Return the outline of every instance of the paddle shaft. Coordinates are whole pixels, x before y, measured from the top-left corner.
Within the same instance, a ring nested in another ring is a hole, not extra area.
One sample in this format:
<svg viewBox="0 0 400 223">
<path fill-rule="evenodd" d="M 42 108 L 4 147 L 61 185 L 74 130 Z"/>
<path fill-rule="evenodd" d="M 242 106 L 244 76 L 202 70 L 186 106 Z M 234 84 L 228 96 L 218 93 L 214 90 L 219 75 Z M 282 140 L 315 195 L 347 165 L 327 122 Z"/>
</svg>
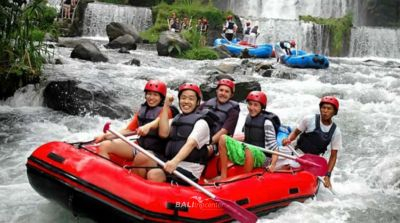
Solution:
<svg viewBox="0 0 400 223">
<path fill-rule="evenodd" d="M 158 163 L 160 165 L 163 167 L 165 166 L 165 162 L 164 162 L 151 153 L 144 149 L 140 146 L 130 141 L 120 133 L 115 131 L 111 129 L 106 130 L 109 131 L 118 137 L 125 142 L 141 152 Z M 216 198 L 216 195 L 215 195 L 190 179 L 178 171 L 174 169 L 173 174 L 177 176 L 192 186 L 198 189 L 204 193 L 211 198 L 214 199 Z"/>
</svg>

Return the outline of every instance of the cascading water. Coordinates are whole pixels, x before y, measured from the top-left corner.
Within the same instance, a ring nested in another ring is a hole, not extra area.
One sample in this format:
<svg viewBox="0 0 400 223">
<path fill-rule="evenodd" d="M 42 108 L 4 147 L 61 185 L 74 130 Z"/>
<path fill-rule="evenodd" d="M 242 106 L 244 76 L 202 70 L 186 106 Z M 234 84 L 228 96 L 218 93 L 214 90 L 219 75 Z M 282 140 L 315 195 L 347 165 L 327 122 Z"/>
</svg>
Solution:
<svg viewBox="0 0 400 223">
<path fill-rule="evenodd" d="M 335 18 L 342 17 L 351 12 L 353 16 L 353 22 L 356 27 L 359 24 L 363 25 L 364 7 L 363 3 L 359 0 L 289 0 L 285 1 L 275 0 L 251 0 L 247 1 L 231 0 L 227 0 L 216 3 L 219 8 L 226 10 L 230 10 L 241 17 L 243 21 L 251 21 L 253 25 L 259 25 L 260 36 L 257 40 L 258 43 L 271 42 L 294 39 L 298 40 L 298 48 L 315 53 L 329 54 L 329 36 L 324 27 L 317 25 L 312 25 L 299 21 L 299 15 L 310 15 L 314 17 L 331 18 Z M 397 41 L 399 34 L 399 29 L 383 28 L 376 28 L 360 26 L 352 29 L 351 33 L 350 50 L 344 50 L 350 52 L 348 56 L 380 56 L 394 58 L 400 58 L 399 45 Z"/>
<path fill-rule="evenodd" d="M 352 29 L 351 42 L 350 52 L 350 56 L 357 57 L 367 55 L 381 57 L 389 57 L 394 58 L 399 57 L 400 53 L 400 44 L 398 40 L 400 39 L 400 29 L 379 28 L 361 27 L 356 27 Z"/>
<path fill-rule="evenodd" d="M 100 37 L 107 37 L 106 31 L 106 27 L 109 23 L 114 22 L 118 22 L 131 25 L 134 25 L 138 32 L 143 31 L 148 28 L 152 25 L 152 13 L 149 8 L 137 7 L 115 5 L 103 3 L 96 3 L 89 3 L 86 9 L 84 19 L 83 32 L 83 36 Z"/>
</svg>

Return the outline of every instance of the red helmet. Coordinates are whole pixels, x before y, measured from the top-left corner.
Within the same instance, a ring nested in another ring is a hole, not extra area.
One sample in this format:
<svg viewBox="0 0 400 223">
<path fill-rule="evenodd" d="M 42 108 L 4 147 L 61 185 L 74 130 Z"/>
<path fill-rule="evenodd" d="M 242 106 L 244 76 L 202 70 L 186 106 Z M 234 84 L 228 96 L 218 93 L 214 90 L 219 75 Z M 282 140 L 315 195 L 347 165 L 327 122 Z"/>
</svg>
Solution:
<svg viewBox="0 0 400 223">
<path fill-rule="evenodd" d="M 323 97 L 322 97 L 320 102 L 319 105 L 321 107 L 323 103 L 327 103 L 333 105 L 336 111 L 336 115 L 339 109 L 339 101 L 333 96 L 325 96 Z"/>
<path fill-rule="evenodd" d="M 230 20 L 234 18 L 232 17 L 234 16 L 230 15 L 228 17 L 227 15 L 227 20 Z"/>
<path fill-rule="evenodd" d="M 291 47 L 295 47 L 296 45 L 296 44 L 295 40 L 291 40 L 290 43 Z"/>
<path fill-rule="evenodd" d="M 218 89 L 220 85 L 224 85 L 229 87 L 231 90 L 233 94 L 235 91 L 235 84 L 232 80 L 228 79 L 222 79 L 218 81 L 217 87 Z"/>
<path fill-rule="evenodd" d="M 164 97 L 166 97 L 167 87 L 165 83 L 161 81 L 157 80 L 149 80 L 146 84 L 144 90 L 145 91 L 152 91 L 156 92 L 160 94 Z"/>
<path fill-rule="evenodd" d="M 191 90 L 195 91 L 199 100 L 203 99 L 202 98 L 202 94 L 200 89 L 198 85 L 191 83 L 185 83 L 179 86 L 179 88 L 178 99 L 180 96 L 182 91 L 187 90 Z"/>
<path fill-rule="evenodd" d="M 265 108 L 267 104 L 267 97 L 265 93 L 261 91 L 251 91 L 246 98 L 246 101 L 255 101 L 260 103 L 263 108 Z"/>
</svg>

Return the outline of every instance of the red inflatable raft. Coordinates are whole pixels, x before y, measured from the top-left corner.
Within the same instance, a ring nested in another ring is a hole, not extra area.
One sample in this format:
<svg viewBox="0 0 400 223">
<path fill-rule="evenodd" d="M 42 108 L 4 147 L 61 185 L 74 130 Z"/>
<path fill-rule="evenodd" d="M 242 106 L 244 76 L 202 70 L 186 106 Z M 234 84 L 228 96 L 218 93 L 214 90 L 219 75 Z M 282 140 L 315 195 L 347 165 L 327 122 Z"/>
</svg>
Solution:
<svg viewBox="0 0 400 223">
<path fill-rule="evenodd" d="M 145 180 L 135 175 L 124 165 L 128 163 L 114 157 L 110 160 L 100 157 L 96 152 L 98 147 L 90 146 L 80 146 L 59 142 L 51 142 L 37 148 L 27 160 L 27 172 L 30 184 L 41 195 L 62 205 L 72 211 L 74 215 L 88 217 L 100 222 L 196 222 L 226 222 L 234 220 L 213 200 L 192 186 L 181 186 L 169 183 L 156 183 Z M 220 198 L 233 201 L 259 216 L 265 215 L 269 212 L 288 205 L 291 201 L 302 201 L 315 195 L 318 190 L 318 179 L 310 173 L 305 171 L 278 173 L 270 173 L 258 168 L 251 173 L 243 174 L 242 168 L 233 165 L 229 170 L 229 178 L 222 182 L 207 184 L 202 178 L 199 184 Z M 203 178 L 211 178 L 217 175 L 217 170 L 218 159 L 213 159 L 208 165 Z"/>
</svg>

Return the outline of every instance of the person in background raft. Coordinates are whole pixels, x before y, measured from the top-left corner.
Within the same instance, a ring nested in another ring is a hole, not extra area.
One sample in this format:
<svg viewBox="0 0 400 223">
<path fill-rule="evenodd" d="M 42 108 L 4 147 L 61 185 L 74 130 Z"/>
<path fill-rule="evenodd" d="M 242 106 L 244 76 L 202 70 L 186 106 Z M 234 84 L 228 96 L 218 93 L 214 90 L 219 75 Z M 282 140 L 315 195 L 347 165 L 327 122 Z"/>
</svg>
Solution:
<svg viewBox="0 0 400 223">
<path fill-rule="evenodd" d="M 244 129 L 244 143 L 232 138 L 232 137 L 225 135 L 220 137 L 219 146 L 221 166 L 221 180 L 227 178 L 227 164 L 228 158 L 235 164 L 244 166 L 245 172 L 249 172 L 256 167 L 262 167 L 269 163 L 272 164 L 268 166 L 269 170 L 273 172 L 278 158 L 277 156 L 273 156 L 266 154 L 256 147 L 260 147 L 271 150 L 277 150 L 278 148 L 276 137 L 280 124 L 279 118 L 274 114 L 265 110 L 267 103 L 267 97 L 265 93 L 260 91 L 251 91 L 246 98 L 249 115 L 246 117 Z"/>
<path fill-rule="evenodd" d="M 330 145 L 330 157 L 328 163 L 328 171 L 324 179 L 324 186 L 328 188 L 332 188 L 330 177 L 336 163 L 337 157 L 337 152 L 342 148 L 342 138 L 340 129 L 332 120 L 333 116 L 337 115 L 339 108 L 339 102 L 334 96 L 326 96 L 321 98 L 319 105 L 320 114 L 318 114 L 307 116 L 299 123 L 297 127 L 287 138 L 282 140 L 283 145 L 288 145 L 300 135 L 295 148 L 304 153 L 309 153 L 319 155 L 323 155 L 328 149 L 328 145 Z"/>
<path fill-rule="evenodd" d="M 244 29 L 243 30 L 243 41 L 248 43 L 249 41 L 250 34 L 252 29 L 251 24 L 250 22 L 246 22 L 246 25 Z"/>
<path fill-rule="evenodd" d="M 227 16 L 227 19 L 223 26 L 223 32 L 227 40 L 232 41 L 234 36 L 235 35 L 236 35 L 237 26 L 233 20 L 233 16 L 232 15 L 228 15 L 230 16 Z"/>
<path fill-rule="evenodd" d="M 137 141 L 138 144 L 145 149 L 153 152 L 156 156 L 160 157 L 164 156 L 166 141 L 158 136 L 158 124 L 159 116 L 162 110 L 166 95 L 167 87 L 164 82 L 157 80 L 149 80 L 146 84 L 144 89 L 145 95 L 145 103 L 142 104 L 138 112 L 137 111 L 128 126 L 120 131 L 121 134 L 125 134 L 136 131 L 140 137 Z M 119 139 L 111 140 L 105 140 L 108 138 L 112 138 L 112 133 L 106 133 L 100 135 L 95 138 L 95 143 L 100 143 L 99 150 L 99 154 L 109 159 L 109 154 L 114 154 L 118 156 L 129 160 L 134 159 L 133 163 L 139 165 L 145 160 L 139 156 L 137 157 L 134 149 L 128 144 Z M 171 109 L 168 109 L 168 118 L 172 118 L 173 114 Z"/>
<path fill-rule="evenodd" d="M 288 55 L 292 55 L 291 50 L 292 47 L 293 49 L 296 45 L 296 44 L 295 40 L 291 40 L 290 42 L 288 41 L 282 41 L 275 44 L 275 53 L 277 60 L 277 62 L 283 62 L 282 59 L 283 56 Z"/>
<path fill-rule="evenodd" d="M 240 111 L 239 104 L 235 101 L 231 100 L 234 94 L 235 90 L 235 84 L 232 80 L 226 79 L 222 79 L 218 81 L 216 91 L 216 97 L 210 99 L 204 103 L 199 107 L 199 110 L 207 109 L 217 117 L 218 117 L 218 122 L 216 122 L 213 130 L 214 134 L 212 137 L 211 143 L 208 148 L 209 152 L 209 156 L 211 156 L 218 153 L 217 145 L 221 136 L 226 135 L 233 136 L 237 123 Z"/>
<path fill-rule="evenodd" d="M 254 46 L 256 45 L 256 41 L 258 36 L 260 33 L 258 31 L 258 26 L 256 25 L 251 29 L 248 40 L 249 44 L 250 45 Z"/>
<path fill-rule="evenodd" d="M 203 171 L 207 162 L 207 145 L 211 140 L 210 129 L 211 121 L 207 119 L 205 114 L 196 111 L 202 99 L 200 88 L 196 85 L 191 83 L 185 83 L 179 87 L 179 91 L 178 95 L 180 108 L 182 113 L 176 116 L 173 120 L 169 120 L 168 115 L 168 105 L 173 100 L 166 100 L 159 121 L 159 133 L 161 137 L 169 139 L 166 148 L 166 157 L 167 161 L 163 169 L 151 169 L 147 174 L 147 179 L 158 182 L 173 181 L 183 185 L 187 185 L 187 183 L 171 174 L 175 169 L 193 181 L 197 182 Z"/>
</svg>

